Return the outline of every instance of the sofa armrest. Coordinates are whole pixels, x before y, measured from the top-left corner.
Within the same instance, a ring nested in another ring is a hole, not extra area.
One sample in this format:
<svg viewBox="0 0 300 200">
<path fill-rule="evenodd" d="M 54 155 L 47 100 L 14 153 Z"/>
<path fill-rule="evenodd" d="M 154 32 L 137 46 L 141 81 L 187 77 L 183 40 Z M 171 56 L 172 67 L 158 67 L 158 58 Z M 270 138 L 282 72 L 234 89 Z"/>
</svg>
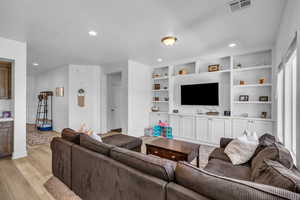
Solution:
<svg viewBox="0 0 300 200">
<path fill-rule="evenodd" d="M 221 138 L 220 141 L 220 148 L 226 148 L 226 146 L 234 139 L 232 138 Z"/>
</svg>

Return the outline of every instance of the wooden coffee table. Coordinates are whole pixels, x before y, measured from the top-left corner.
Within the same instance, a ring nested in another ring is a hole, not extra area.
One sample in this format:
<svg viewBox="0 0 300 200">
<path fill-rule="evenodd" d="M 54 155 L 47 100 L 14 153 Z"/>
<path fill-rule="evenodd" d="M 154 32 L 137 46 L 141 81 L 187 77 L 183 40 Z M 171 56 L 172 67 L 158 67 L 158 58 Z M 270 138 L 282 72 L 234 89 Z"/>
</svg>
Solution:
<svg viewBox="0 0 300 200">
<path fill-rule="evenodd" d="M 199 167 L 199 150 L 200 146 L 201 145 L 188 142 L 171 139 L 163 138 L 159 138 L 151 142 L 147 142 L 146 145 L 146 153 L 148 154 L 152 154 L 157 156 L 175 161 L 185 161 L 190 163 L 191 162 L 196 158 L 197 163 L 197 167 Z"/>
</svg>

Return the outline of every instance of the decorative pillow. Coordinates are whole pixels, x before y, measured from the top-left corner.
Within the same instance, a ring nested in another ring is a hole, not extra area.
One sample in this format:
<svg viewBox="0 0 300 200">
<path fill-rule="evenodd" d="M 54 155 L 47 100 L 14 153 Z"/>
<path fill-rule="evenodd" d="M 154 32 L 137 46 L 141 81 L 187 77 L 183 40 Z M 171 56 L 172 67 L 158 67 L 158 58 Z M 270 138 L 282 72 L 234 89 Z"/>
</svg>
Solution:
<svg viewBox="0 0 300 200">
<path fill-rule="evenodd" d="M 258 183 L 274 186 L 289 190 L 293 192 L 300 193 L 300 176 L 290 169 L 288 169 L 278 162 L 276 161 L 268 160 L 264 160 L 264 168 L 261 172 L 258 177 L 256 177 L 254 181 Z"/>
<path fill-rule="evenodd" d="M 224 152 L 230 159 L 233 165 L 239 165 L 245 163 L 250 160 L 250 159 L 253 155 L 258 145 L 258 141 L 252 140 L 252 137 L 250 140 L 247 136 L 243 136 L 233 140 L 233 141 L 228 144 L 224 151 Z"/>
<path fill-rule="evenodd" d="M 100 142 L 102 142 L 102 141 L 101 137 L 94 133 L 91 133 L 89 136 L 94 139 Z"/>
<path fill-rule="evenodd" d="M 264 171 L 265 165 L 264 160 L 272 160 L 277 161 L 287 168 L 290 169 L 293 167 L 294 163 L 293 164 L 293 159 L 289 151 L 282 145 L 278 143 L 275 143 L 270 146 L 266 147 L 262 150 L 252 159 L 251 166 L 252 171 L 251 176 L 251 180 L 255 180 L 256 176 L 257 178 L 263 169 Z"/>
</svg>

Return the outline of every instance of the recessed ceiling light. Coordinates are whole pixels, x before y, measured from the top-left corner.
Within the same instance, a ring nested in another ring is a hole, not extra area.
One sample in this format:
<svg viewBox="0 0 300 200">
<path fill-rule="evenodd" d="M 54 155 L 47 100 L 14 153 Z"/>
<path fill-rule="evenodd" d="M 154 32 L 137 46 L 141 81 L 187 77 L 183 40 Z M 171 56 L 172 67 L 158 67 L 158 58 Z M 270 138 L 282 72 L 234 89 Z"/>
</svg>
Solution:
<svg viewBox="0 0 300 200">
<path fill-rule="evenodd" d="M 237 46 L 237 44 L 233 43 L 229 44 L 228 46 L 232 48 Z"/>
<path fill-rule="evenodd" d="M 88 32 L 90 36 L 97 36 L 98 33 L 95 31 L 92 30 Z"/>
<path fill-rule="evenodd" d="M 158 62 L 162 62 L 164 60 L 162 58 L 158 58 L 157 61 Z"/>
<path fill-rule="evenodd" d="M 164 36 L 161 40 L 162 43 L 167 46 L 173 46 L 178 39 L 176 37 L 172 36 L 166 36 L 165 38 Z"/>
<path fill-rule="evenodd" d="M 31 64 L 33 64 L 33 66 L 38 66 L 39 64 L 35 62 Z"/>
</svg>

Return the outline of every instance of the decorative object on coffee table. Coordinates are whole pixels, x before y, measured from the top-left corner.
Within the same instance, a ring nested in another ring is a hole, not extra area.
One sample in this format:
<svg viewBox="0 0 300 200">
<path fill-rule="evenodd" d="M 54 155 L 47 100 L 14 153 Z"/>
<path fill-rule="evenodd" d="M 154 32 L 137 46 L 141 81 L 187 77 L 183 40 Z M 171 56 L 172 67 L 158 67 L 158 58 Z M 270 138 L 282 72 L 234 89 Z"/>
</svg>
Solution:
<svg viewBox="0 0 300 200">
<path fill-rule="evenodd" d="M 216 65 L 209 65 L 208 68 L 208 72 L 213 72 L 221 70 L 220 69 L 220 65 L 218 64 L 214 64 Z"/>
<path fill-rule="evenodd" d="M 268 100 L 268 96 L 260 96 L 259 99 L 259 101 L 267 102 Z"/>
<path fill-rule="evenodd" d="M 249 101 L 249 96 L 247 95 L 240 95 L 239 97 L 239 101 Z"/>
<path fill-rule="evenodd" d="M 185 161 L 191 163 L 196 157 L 197 167 L 199 167 L 199 151 L 200 145 L 183 141 L 176 140 L 172 139 L 160 138 L 159 139 L 146 143 L 146 152 L 147 154 L 151 154 L 164 158 L 175 161 Z"/>
</svg>

